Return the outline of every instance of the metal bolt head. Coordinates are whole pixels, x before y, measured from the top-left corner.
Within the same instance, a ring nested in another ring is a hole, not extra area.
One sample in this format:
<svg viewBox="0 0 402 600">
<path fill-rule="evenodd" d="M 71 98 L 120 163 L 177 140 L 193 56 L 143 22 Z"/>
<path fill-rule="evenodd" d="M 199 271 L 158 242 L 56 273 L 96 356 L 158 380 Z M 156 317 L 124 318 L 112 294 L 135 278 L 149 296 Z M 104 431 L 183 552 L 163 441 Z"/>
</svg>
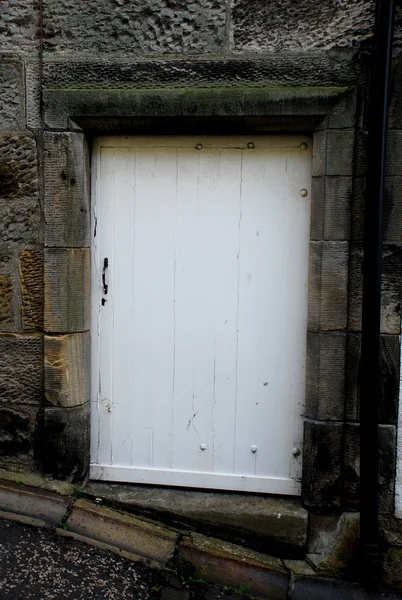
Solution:
<svg viewBox="0 0 402 600">
<path fill-rule="evenodd" d="M 303 142 L 303 143 L 300 144 L 300 149 L 303 151 L 307 149 L 308 147 L 308 145 L 307 144 Z"/>
<path fill-rule="evenodd" d="M 258 446 L 256 445 L 252 445 L 251 447 L 251 451 L 252 453 L 256 453 L 258 449 Z"/>
<path fill-rule="evenodd" d="M 200 445 L 200 449 L 203 451 L 207 450 L 206 449 L 206 445 L 205 443 L 201 443 Z"/>
<path fill-rule="evenodd" d="M 250 149 L 254 149 L 255 147 L 255 146 L 254 142 L 248 142 L 247 147 Z"/>
<path fill-rule="evenodd" d="M 300 196 L 302 197 L 306 197 L 308 196 L 308 192 L 307 189 L 301 189 L 300 192 Z"/>
<path fill-rule="evenodd" d="M 195 146 L 197 150 L 201 150 L 203 149 L 203 145 L 201 143 L 197 143 L 199 144 L 195 144 L 197 145 Z"/>
<path fill-rule="evenodd" d="M 292 455 L 296 457 L 300 455 L 300 449 L 296 447 L 295 446 L 292 450 Z"/>
</svg>

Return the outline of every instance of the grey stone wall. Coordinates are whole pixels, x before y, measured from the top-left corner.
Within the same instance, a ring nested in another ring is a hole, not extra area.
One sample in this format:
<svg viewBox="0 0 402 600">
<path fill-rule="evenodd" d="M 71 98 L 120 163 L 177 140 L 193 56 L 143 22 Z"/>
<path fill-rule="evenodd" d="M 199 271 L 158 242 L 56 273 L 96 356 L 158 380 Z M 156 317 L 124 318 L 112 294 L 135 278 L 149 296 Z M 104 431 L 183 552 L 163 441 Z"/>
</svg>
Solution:
<svg viewBox="0 0 402 600">
<path fill-rule="evenodd" d="M 360 344 L 361 278 L 365 177 L 367 64 L 375 8 L 373 1 L 253 0 L 43 0 L 4 0 L 0 12 L 0 465 L 31 469 L 38 468 L 61 478 L 84 479 L 88 468 L 89 412 L 89 279 L 90 230 L 89 155 L 91 138 L 97 133 L 128 132 L 141 123 L 142 131 L 149 131 L 157 118 L 165 129 L 169 120 L 185 117 L 192 126 L 199 117 L 220 128 L 225 118 L 237 118 L 236 126 L 247 127 L 253 119 L 263 118 L 267 130 L 304 130 L 314 135 L 314 145 L 307 374 L 303 488 L 303 503 L 313 511 L 354 511 L 359 509 L 359 406 L 358 383 Z M 398 13 L 390 121 L 384 249 L 383 310 L 382 318 L 381 499 L 386 544 L 402 547 L 402 527 L 392 518 L 398 392 L 402 238 L 402 60 L 397 55 L 402 41 L 401 17 Z"/>
</svg>

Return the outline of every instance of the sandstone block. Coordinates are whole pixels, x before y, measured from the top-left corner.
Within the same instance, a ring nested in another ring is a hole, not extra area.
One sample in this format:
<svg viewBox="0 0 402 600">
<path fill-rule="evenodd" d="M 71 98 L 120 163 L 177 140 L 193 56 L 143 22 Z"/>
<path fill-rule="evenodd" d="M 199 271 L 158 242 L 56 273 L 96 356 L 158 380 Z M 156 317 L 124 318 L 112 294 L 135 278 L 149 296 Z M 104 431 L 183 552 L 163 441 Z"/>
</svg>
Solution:
<svg viewBox="0 0 402 600">
<path fill-rule="evenodd" d="M 162 567 L 172 558 L 177 540 L 179 535 L 168 529 L 113 510 L 95 505 L 83 500 L 78 500 L 74 505 L 72 512 L 67 521 L 68 530 L 85 537 L 91 538 L 140 556 Z"/>
<path fill-rule="evenodd" d="M 341 129 L 339 130 L 329 130 L 327 140 L 327 149 L 326 174 L 330 176 L 353 176 L 353 168 L 354 146 L 355 135 L 354 130 Z"/>
<path fill-rule="evenodd" d="M 320 330 L 324 331 L 337 330 L 342 330 L 346 327 L 347 312 L 348 267 L 349 253 L 349 242 L 310 242 L 309 296 L 308 321 L 308 329 L 315 331 Z"/>
<path fill-rule="evenodd" d="M 44 350 L 45 396 L 47 401 L 55 406 L 71 407 L 81 405 L 89 401 L 90 397 L 90 336 L 89 332 L 57 336 L 44 336 Z"/>
<path fill-rule="evenodd" d="M 71 249 L 47 248 L 45 252 L 45 264 L 44 268 L 45 286 L 45 307 L 44 326 L 46 332 L 80 332 L 88 330 L 90 326 L 90 248 L 75 248 Z"/>
<path fill-rule="evenodd" d="M 45 237 L 45 245 L 49 247 L 84 247 L 90 245 L 90 182 L 89 149 L 82 133 L 56 133 L 44 132 L 44 143 L 45 217 L 46 222 Z"/>
<path fill-rule="evenodd" d="M 383 575 L 385 583 L 394 589 L 402 591 L 402 548 L 390 548 L 386 550 L 383 559 Z"/>
<path fill-rule="evenodd" d="M 39 13 L 40 7 L 36 0 L 24 0 L 24 2 L 16 2 L 12 0 L 3 0 L 2 5 L 2 18 L 0 30 L 0 46 L 3 51 L 16 51 L 26 53 L 31 53 L 39 50 Z"/>
<path fill-rule="evenodd" d="M 0 509 L 41 520 L 48 524 L 57 525 L 63 518 L 70 502 L 70 498 L 61 496 L 57 494 L 44 490 L 40 490 L 7 482 L 0 482 Z"/>
<path fill-rule="evenodd" d="M 1 130 L 17 130 L 25 128 L 24 84 L 23 65 L 22 60 L 16 57 L 3 55 L 0 62 L 0 126 Z"/>
<path fill-rule="evenodd" d="M 318 333 L 308 332 L 307 339 L 306 406 L 304 411 L 307 417 L 320 420 L 342 420 L 344 412 L 345 360 L 346 334 Z"/>
<path fill-rule="evenodd" d="M 302 496 L 305 506 L 309 508 L 331 508 L 340 507 L 342 486 L 342 431 L 343 427 L 341 423 L 314 421 L 306 419 L 304 423 L 303 477 L 302 482 Z"/>
<path fill-rule="evenodd" d="M 9 329 L 14 323 L 13 296 L 13 281 L 11 276 L 0 275 L 0 330 Z"/>
<path fill-rule="evenodd" d="M 0 235 L 4 243 L 15 242 L 19 244 L 23 244 L 36 245 L 40 241 L 42 225 L 41 220 L 41 212 L 39 203 L 37 199 L 15 200 L 11 201 L 0 199 Z"/>
<path fill-rule="evenodd" d="M 178 562 L 187 565 L 191 565 L 194 575 L 222 586 L 228 585 L 232 587 L 247 586 L 250 595 L 271 600 L 283 600 L 287 598 L 288 575 L 280 560 L 276 558 L 254 552 L 242 547 L 216 539 L 197 534 L 193 534 L 190 538 L 186 538 L 179 544 Z"/>
<path fill-rule="evenodd" d="M 0 406 L 0 460 L 1 464 L 6 464 L 8 469 L 10 463 L 18 463 L 24 460 L 27 456 L 33 454 L 37 410 L 37 406 L 15 405 L 11 406 L 1 403 Z"/>
<path fill-rule="evenodd" d="M 0 334 L 0 402 L 4 404 L 40 404 L 43 393 L 43 341 L 41 335 Z"/>
<path fill-rule="evenodd" d="M 312 170 L 312 177 L 320 177 L 326 175 L 327 148 L 327 140 L 328 134 L 327 130 L 319 130 L 314 133 L 313 140 L 313 147 Z"/>
<path fill-rule="evenodd" d="M 383 239 L 385 243 L 402 245 L 402 176 L 385 177 L 384 212 L 384 222 Z M 366 178 L 356 178 L 354 185 L 353 211 L 352 215 L 353 225 L 353 239 L 356 241 L 363 241 L 364 237 L 364 219 L 366 192 Z"/>
<path fill-rule="evenodd" d="M 189 0 L 184 4 L 178 0 L 155 0 L 151 3 L 144 0 L 136 0 L 132 2 L 115 2 L 111 12 L 108 0 L 91 0 L 77 4 L 68 0 L 62 0 L 56 3 L 47 1 L 44 6 L 44 48 L 46 52 L 63 51 L 85 53 L 90 56 L 94 53 L 128 52 L 153 53 L 187 53 L 213 52 L 219 50 L 224 43 L 226 19 L 226 3 L 222 0 Z"/>
<path fill-rule="evenodd" d="M 28 330 L 43 330 L 44 297 L 43 288 L 44 283 L 43 264 L 43 253 L 36 250 L 25 250 L 20 253 L 20 261 L 21 301 L 22 323 L 23 329 Z"/>
<path fill-rule="evenodd" d="M 37 456 L 41 459 L 45 473 L 57 479 L 68 479 L 72 481 L 82 481 L 86 478 L 89 464 L 90 424 L 89 402 L 81 406 L 69 408 L 59 407 L 46 407 L 43 412 L 38 434 Z"/>
<path fill-rule="evenodd" d="M 38 172 L 36 142 L 34 138 L 23 135 L 0 134 L 0 171 L 1 175 L 0 184 L 0 199 L 8 199 L 38 198 Z"/>
<path fill-rule="evenodd" d="M 374 20 L 373 6 L 367 1 L 359 2 L 359 10 L 356 10 L 356 3 L 342 6 L 326 0 L 314 6 L 307 0 L 303 0 L 296 5 L 290 0 L 277 0 L 268 3 L 264 0 L 255 0 L 251 3 L 247 0 L 235 0 L 233 10 L 234 43 L 237 50 L 270 50 L 276 52 L 289 50 L 328 49 L 341 45 L 343 47 L 352 47 L 371 37 Z"/>
</svg>

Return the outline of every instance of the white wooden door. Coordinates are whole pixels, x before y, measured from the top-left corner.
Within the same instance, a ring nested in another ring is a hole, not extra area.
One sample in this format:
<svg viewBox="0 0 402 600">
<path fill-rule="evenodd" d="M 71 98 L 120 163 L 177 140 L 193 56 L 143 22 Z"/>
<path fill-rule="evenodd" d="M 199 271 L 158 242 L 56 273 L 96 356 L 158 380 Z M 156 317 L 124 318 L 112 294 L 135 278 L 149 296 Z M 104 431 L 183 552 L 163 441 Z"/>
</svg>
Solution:
<svg viewBox="0 0 402 600">
<path fill-rule="evenodd" d="M 91 478 L 108 480 L 286 494 L 300 493 L 302 420 L 304 402 L 311 161 L 311 141 L 300 136 L 210 137 L 148 137 L 103 138 L 96 141 L 93 154 L 92 371 L 92 427 Z"/>
</svg>

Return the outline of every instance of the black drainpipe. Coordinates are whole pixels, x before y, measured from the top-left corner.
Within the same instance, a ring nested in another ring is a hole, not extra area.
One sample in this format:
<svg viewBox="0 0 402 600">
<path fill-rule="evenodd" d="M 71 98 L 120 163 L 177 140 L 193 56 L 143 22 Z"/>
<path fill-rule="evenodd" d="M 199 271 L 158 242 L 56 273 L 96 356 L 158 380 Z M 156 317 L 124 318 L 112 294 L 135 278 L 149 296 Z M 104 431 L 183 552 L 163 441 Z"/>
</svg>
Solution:
<svg viewBox="0 0 402 600">
<path fill-rule="evenodd" d="M 380 391 L 380 329 L 383 221 L 384 187 L 388 113 L 393 35 L 395 15 L 395 0 L 377 0 L 373 47 L 371 77 L 369 90 L 367 168 L 364 239 L 363 286 L 360 387 L 360 471 L 361 493 L 360 534 L 362 558 L 362 575 L 366 583 L 374 583 L 378 580 L 380 561 L 379 553 L 378 456 L 378 430 Z"/>
</svg>

